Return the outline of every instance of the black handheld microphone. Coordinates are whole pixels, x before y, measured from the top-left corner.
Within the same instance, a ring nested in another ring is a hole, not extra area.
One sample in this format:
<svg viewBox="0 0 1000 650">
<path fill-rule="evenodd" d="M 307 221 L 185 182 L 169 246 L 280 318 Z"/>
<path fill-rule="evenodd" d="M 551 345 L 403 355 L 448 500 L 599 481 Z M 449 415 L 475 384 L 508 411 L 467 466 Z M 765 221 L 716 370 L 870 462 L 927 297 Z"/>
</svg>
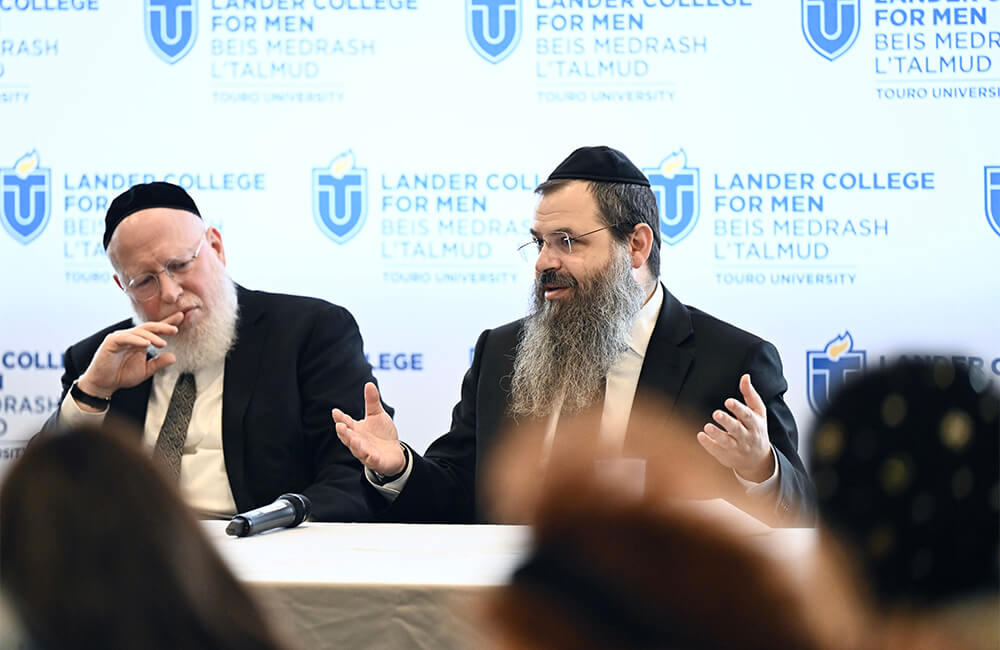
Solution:
<svg viewBox="0 0 1000 650">
<path fill-rule="evenodd" d="M 255 534 L 280 527 L 296 527 L 310 515 L 311 509 L 311 501 L 303 494 L 287 493 L 278 497 L 272 504 L 254 509 L 234 516 L 225 530 L 228 535 L 241 537 Z"/>
</svg>

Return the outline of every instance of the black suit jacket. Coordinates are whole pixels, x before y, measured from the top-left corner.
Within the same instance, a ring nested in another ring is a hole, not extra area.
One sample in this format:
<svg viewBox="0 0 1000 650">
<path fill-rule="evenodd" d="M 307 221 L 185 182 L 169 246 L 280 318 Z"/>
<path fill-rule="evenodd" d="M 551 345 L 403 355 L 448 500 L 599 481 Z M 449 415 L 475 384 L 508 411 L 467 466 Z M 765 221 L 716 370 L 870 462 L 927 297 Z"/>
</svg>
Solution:
<svg viewBox="0 0 1000 650">
<path fill-rule="evenodd" d="M 804 525 L 812 522 L 814 501 L 811 485 L 797 451 L 797 432 L 794 419 L 782 396 L 787 388 L 777 350 L 772 344 L 696 309 L 683 305 L 664 288 L 664 301 L 646 353 L 637 388 L 635 401 L 657 401 L 669 408 L 682 408 L 687 414 L 708 422 L 727 397 L 739 397 L 738 379 L 746 372 L 767 406 L 769 435 L 780 465 L 780 480 L 775 499 L 774 523 Z M 463 380 L 461 400 L 453 409 L 451 430 L 433 443 L 423 457 L 413 453 L 413 467 L 405 487 L 391 505 L 386 507 L 384 498 L 369 486 L 367 494 L 382 521 L 466 523 L 483 519 L 476 498 L 476 476 L 501 431 L 512 423 L 506 413 L 516 343 L 524 320 L 519 320 L 482 333 L 476 344 L 473 361 Z"/>
<path fill-rule="evenodd" d="M 364 414 L 363 384 L 374 379 L 371 366 L 364 357 L 362 338 L 354 318 L 346 309 L 314 298 L 250 291 L 238 286 L 239 315 L 236 341 L 225 362 L 222 414 L 222 434 L 225 465 L 236 506 L 240 512 L 270 503 L 284 492 L 303 493 L 311 499 L 313 518 L 322 521 L 369 521 L 372 517 L 356 477 L 363 467 L 341 443 L 334 432 L 330 411 L 336 406 L 359 420 Z M 90 336 L 66 350 L 62 397 L 87 367 L 103 339 L 112 331 L 133 327 L 132 320 L 122 321 Z M 142 429 L 152 383 L 152 378 L 139 385 L 113 393 L 108 416 L 127 419 Z"/>
</svg>

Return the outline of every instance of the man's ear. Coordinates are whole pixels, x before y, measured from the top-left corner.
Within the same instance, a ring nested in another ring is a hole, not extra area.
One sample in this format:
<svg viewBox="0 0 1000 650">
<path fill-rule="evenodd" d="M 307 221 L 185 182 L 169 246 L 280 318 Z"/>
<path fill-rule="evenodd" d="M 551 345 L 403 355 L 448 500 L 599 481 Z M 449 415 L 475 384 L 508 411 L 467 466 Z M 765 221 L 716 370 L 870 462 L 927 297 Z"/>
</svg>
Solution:
<svg viewBox="0 0 1000 650">
<path fill-rule="evenodd" d="M 629 237 L 629 243 L 631 262 L 633 268 L 637 269 L 644 265 L 650 254 L 654 239 L 652 230 L 646 223 L 640 223 L 635 226 Z"/>
<path fill-rule="evenodd" d="M 209 244 L 221 262 L 225 267 L 226 261 L 223 243 L 221 233 L 214 227 L 209 227 L 206 232 L 206 236 Z"/>
</svg>

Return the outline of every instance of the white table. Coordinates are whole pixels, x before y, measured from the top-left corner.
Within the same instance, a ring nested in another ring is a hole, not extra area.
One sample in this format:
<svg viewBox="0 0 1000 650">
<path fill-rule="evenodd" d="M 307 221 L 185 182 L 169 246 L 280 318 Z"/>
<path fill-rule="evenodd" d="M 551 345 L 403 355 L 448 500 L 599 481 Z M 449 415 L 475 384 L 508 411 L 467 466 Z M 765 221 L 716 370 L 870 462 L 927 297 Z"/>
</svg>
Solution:
<svg viewBox="0 0 1000 650">
<path fill-rule="evenodd" d="M 503 584 L 529 545 L 529 530 L 519 526 L 475 526 L 305 523 L 294 529 L 281 529 L 253 537 L 239 538 L 225 536 L 225 521 L 205 521 L 204 528 L 236 575 L 258 593 L 285 634 L 304 648 L 467 648 L 475 637 L 474 598 L 486 588 Z"/>
<path fill-rule="evenodd" d="M 226 537 L 224 521 L 205 521 L 204 528 L 236 575 L 261 597 L 286 636 L 304 648 L 467 648 L 476 646 L 475 599 L 490 587 L 503 584 L 531 544 L 528 528 L 517 526 L 493 526 L 305 523 L 294 529 L 282 529 L 249 538 Z M 743 533 L 770 550 L 780 548 L 784 560 L 810 548 L 816 536 L 811 529 L 774 530 L 746 527 Z"/>
</svg>

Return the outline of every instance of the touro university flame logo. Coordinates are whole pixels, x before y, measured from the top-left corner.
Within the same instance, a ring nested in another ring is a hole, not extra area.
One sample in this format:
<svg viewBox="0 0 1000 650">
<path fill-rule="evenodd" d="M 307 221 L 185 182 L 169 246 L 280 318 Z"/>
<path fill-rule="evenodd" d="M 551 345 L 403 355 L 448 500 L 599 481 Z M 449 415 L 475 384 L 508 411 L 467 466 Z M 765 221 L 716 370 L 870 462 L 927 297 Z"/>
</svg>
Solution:
<svg viewBox="0 0 1000 650">
<path fill-rule="evenodd" d="M 197 32 L 197 0 L 144 0 L 144 17 L 146 38 L 153 52 L 161 59 L 169 64 L 174 64 L 185 56 L 193 46 Z"/>
<path fill-rule="evenodd" d="M 367 212 L 367 170 L 356 167 L 353 151 L 349 150 L 336 156 L 328 167 L 314 169 L 312 189 L 314 219 L 323 233 L 338 244 L 344 244 L 355 236 L 364 224 Z"/>
<path fill-rule="evenodd" d="M 656 198 L 659 210 L 661 237 L 663 242 L 673 245 L 684 239 L 693 229 L 699 216 L 700 196 L 699 169 L 687 166 L 687 154 L 681 149 L 663 160 L 658 167 L 642 169 L 650 181 L 651 188 Z"/>
<path fill-rule="evenodd" d="M 860 0 L 801 0 L 801 14 L 802 28 L 807 42 L 820 55 L 832 61 L 844 54 L 853 44 L 859 34 Z"/>
<path fill-rule="evenodd" d="M 40 167 L 40 159 L 37 151 L 33 151 L 19 158 L 11 168 L 0 168 L 0 209 L 4 228 L 17 241 L 26 245 L 38 237 L 43 231 L 48 223 L 51 209 L 51 173 L 49 169 Z"/>
<path fill-rule="evenodd" d="M 987 218 L 990 225 L 997 234 L 1000 235 L 1000 166 L 987 166 L 984 168 L 985 176 L 984 184 L 985 200 L 985 209 Z"/>
<path fill-rule="evenodd" d="M 852 336 L 848 330 L 843 334 L 828 342 L 823 351 L 807 351 L 807 390 L 809 403 L 814 412 L 818 413 L 827 407 L 831 398 L 848 379 L 863 372 L 866 366 L 866 352 L 862 350 L 855 350 Z"/>
<path fill-rule="evenodd" d="M 466 30 L 468 39 L 476 52 L 490 63 L 498 63 L 511 54 L 520 40 L 521 32 L 521 0 L 466 0 Z"/>
</svg>

